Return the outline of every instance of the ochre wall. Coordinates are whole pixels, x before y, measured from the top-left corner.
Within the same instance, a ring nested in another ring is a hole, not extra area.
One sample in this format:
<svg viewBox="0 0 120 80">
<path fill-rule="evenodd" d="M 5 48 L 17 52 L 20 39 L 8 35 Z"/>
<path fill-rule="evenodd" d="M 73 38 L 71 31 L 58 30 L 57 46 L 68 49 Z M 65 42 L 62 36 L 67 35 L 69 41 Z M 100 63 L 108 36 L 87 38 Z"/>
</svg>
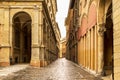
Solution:
<svg viewBox="0 0 120 80">
<path fill-rule="evenodd" d="M 113 21 L 114 25 L 113 23 L 114 27 L 113 25 L 114 35 L 113 34 L 114 37 L 114 80 L 120 80 L 120 12 L 119 14 L 120 10 L 120 3 L 119 5 L 120 1 L 120 0 L 112 0 L 113 4 Z"/>
</svg>

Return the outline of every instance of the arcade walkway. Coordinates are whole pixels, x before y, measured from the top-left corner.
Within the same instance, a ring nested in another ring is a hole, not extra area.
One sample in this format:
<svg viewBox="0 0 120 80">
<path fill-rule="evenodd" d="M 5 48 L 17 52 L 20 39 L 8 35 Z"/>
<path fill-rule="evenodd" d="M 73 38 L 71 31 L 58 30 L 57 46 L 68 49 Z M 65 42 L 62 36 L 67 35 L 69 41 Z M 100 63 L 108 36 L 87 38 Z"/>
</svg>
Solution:
<svg viewBox="0 0 120 80">
<path fill-rule="evenodd" d="M 20 64 L 18 69 L 18 65 L 14 65 L 13 72 L 9 71 L 12 72 L 8 74 L 6 73 L 8 75 L 4 76 L 6 75 L 1 75 L 0 76 L 0 80 L 102 80 L 100 79 L 96 77 L 95 77 L 87 72 L 83 70 L 77 65 L 72 62 L 69 61 L 64 58 L 60 59 L 59 59 L 54 62 L 48 66 L 43 68 L 39 68 L 33 67 L 26 65 L 26 66 L 24 65 L 20 66 Z M 1 74 L 1 71 L 4 69 L 5 71 L 5 68 L 2 68 L 0 69 L 0 74 Z M 10 71 L 13 68 L 9 68 Z M 20 71 L 17 70 L 19 69 Z M 13 67 L 12 65 L 11 67 Z M 21 69 L 22 67 L 22 71 Z"/>
</svg>

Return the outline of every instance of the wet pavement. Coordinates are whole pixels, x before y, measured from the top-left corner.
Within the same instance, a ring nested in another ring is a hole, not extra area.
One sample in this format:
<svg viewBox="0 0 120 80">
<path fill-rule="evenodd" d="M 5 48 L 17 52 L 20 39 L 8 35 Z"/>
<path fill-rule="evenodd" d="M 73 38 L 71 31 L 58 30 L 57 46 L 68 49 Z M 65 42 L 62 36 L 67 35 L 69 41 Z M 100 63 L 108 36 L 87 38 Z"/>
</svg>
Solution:
<svg viewBox="0 0 120 80">
<path fill-rule="evenodd" d="M 30 65 L 26 64 L 16 64 L 18 65 L 14 65 L 7 67 L 0 67 L 0 77 L 3 76 L 8 76 L 8 75 L 21 70 L 25 69 Z"/>
<path fill-rule="evenodd" d="M 61 58 L 63 59 L 59 59 L 54 62 L 46 67 L 38 68 L 29 66 L 24 69 L 17 72 L 12 73 L 7 75 L 8 76 L 4 76 L 0 77 L 0 80 L 102 80 L 100 79 L 99 78 L 92 75 L 82 69 L 74 63 L 65 59 L 66 58 Z"/>
</svg>

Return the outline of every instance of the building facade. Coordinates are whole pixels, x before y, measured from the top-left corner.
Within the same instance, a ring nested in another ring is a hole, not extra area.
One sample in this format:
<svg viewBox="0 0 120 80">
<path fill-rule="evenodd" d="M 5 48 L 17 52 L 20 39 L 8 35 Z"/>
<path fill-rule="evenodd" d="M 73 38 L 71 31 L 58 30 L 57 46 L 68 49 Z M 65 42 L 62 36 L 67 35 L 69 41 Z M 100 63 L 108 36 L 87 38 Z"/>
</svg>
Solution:
<svg viewBox="0 0 120 80">
<path fill-rule="evenodd" d="M 79 9 L 80 13 L 78 14 L 82 17 L 79 18 L 80 25 L 78 31 L 78 58 L 78 63 L 83 66 L 88 70 L 95 74 L 105 76 L 105 75 L 109 76 L 110 74 L 110 79 L 112 76 L 112 79 L 114 74 L 113 69 L 113 28 L 112 11 L 112 2 L 111 0 L 105 1 L 91 0 L 87 0 L 85 1 L 81 0 L 80 3 Z"/>
<path fill-rule="evenodd" d="M 70 4 L 68 12 L 68 14 L 65 21 L 66 31 L 66 58 L 73 61 L 77 63 L 77 56 L 78 58 L 77 53 L 78 53 L 77 48 L 78 46 L 77 41 L 77 37 L 76 34 L 77 36 L 77 32 L 78 24 L 77 26 L 78 22 L 78 17 L 77 19 L 78 13 L 78 9 L 77 11 L 78 4 L 78 0 L 70 0 Z"/>
<path fill-rule="evenodd" d="M 45 66 L 50 63 L 56 59 L 57 59 L 59 51 L 59 41 L 60 35 L 58 26 L 56 22 L 55 17 L 57 10 L 57 5 L 56 0 L 10 0 L 3 0 L 1 1 L 0 2 L 0 19 L 1 17 L 0 24 L 0 66 L 8 66 L 12 64 L 19 63 L 30 63 L 30 65 L 39 67 L 41 66 Z"/>
<path fill-rule="evenodd" d="M 61 39 L 60 44 L 60 53 L 59 58 L 63 58 L 66 57 L 66 38 L 62 38 L 64 39 Z"/>
<path fill-rule="evenodd" d="M 58 52 L 58 58 L 60 56 L 61 50 L 60 45 L 61 45 L 60 41 L 61 37 L 61 35 L 57 22 L 56 25 L 57 26 L 55 30 L 55 33 L 57 41 L 57 46 L 58 50 L 57 48 Z"/>
<path fill-rule="evenodd" d="M 119 65 L 120 61 L 120 42 L 119 44 L 120 40 L 120 35 L 119 37 L 120 30 L 119 32 L 120 28 L 120 13 L 118 13 L 120 9 L 120 4 L 119 6 L 120 1 L 118 0 L 112 0 L 112 4 L 113 18 L 113 54 L 114 68 L 113 66 L 114 70 L 113 68 L 114 72 L 114 80 L 119 80 L 120 78 L 120 71 L 119 67 L 120 69 L 120 63 Z"/>
<path fill-rule="evenodd" d="M 94 73 L 92 74 L 108 77 L 108 80 L 119 80 L 120 76 L 120 67 L 119 62 L 120 64 L 120 58 L 119 53 L 120 55 L 119 48 L 120 48 L 119 41 L 120 43 L 119 34 L 119 20 L 120 22 L 119 15 L 119 5 L 120 1 L 118 0 L 71 0 L 70 6 L 73 5 L 73 6 L 77 6 L 75 10 L 78 13 L 75 13 L 77 17 L 78 18 L 74 17 L 73 18 L 70 16 L 74 16 L 74 10 L 72 11 L 69 7 L 68 16 L 65 23 L 67 23 L 66 27 L 67 31 L 67 42 L 69 42 L 71 40 L 70 35 L 71 24 L 70 20 L 75 20 L 76 18 L 76 27 L 71 28 L 73 29 L 74 32 L 77 28 L 77 35 L 76 33 L 77 39 L 77 43 L 78 47 L 77 52 L 77 61 L 79 65 L 83 67 L 91 73 Z M 74 53 L 69 50 L 73 50 L 75 48 L 70 48 L 72 44 L 71 42 L 67 47 L 67 58 L 73 57 L 75 56 L 70 54 L 75 54 L 75 51 Z M 75 4 L 76 1 L 79 4 Z M 74 41 L 72 40 L 72 42 L 76 42 Z M 72 32 L 73 34 L 75 33 L 73 32 Z M 74 5 L 73 3 L 74 1 Z M 106 79 L 105 77 L 104 79 Z"/>
</svg>

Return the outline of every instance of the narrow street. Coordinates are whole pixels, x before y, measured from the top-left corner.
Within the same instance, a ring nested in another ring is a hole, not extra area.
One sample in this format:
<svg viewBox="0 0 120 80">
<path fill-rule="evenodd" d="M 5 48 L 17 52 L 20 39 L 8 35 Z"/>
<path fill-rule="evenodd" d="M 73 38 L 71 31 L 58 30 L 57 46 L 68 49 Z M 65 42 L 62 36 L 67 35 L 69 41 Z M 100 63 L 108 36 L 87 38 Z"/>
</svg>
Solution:
<svg viewBox="0 0 120 80">
<path fill-rule="evenodd" d="M 8 74 L 5 78 L 4 74 L 2 77 L 0 74 L 0 78 L 1 78 L 0 80 L 100 80 L 102 79 L 97 78 L 80 68 L 81 67 L 72 62 L 67 60 L 64 58 L 61 59 L 59 59 L 54 62 L 46 67 L 42 68 L 30 67 L 32 66 L 25 65 L 27 66 L 23 65 L 24 66 L 20 65 L 22 66 L 19 65 L 20 71 L 18 71 L 18 66 L 16 65 L 12 66 L 13 70 L 12 69 L 13 73 Z M 1 74 L 2 69 L 3 69 L 5 68 L 1 68 L 0 73 Z M 16 69 L 17 66 L 17 69 L 15 73 L 14 69 Z M 23 70 L 20 69 L 23 68 Z"/>
</svg>

